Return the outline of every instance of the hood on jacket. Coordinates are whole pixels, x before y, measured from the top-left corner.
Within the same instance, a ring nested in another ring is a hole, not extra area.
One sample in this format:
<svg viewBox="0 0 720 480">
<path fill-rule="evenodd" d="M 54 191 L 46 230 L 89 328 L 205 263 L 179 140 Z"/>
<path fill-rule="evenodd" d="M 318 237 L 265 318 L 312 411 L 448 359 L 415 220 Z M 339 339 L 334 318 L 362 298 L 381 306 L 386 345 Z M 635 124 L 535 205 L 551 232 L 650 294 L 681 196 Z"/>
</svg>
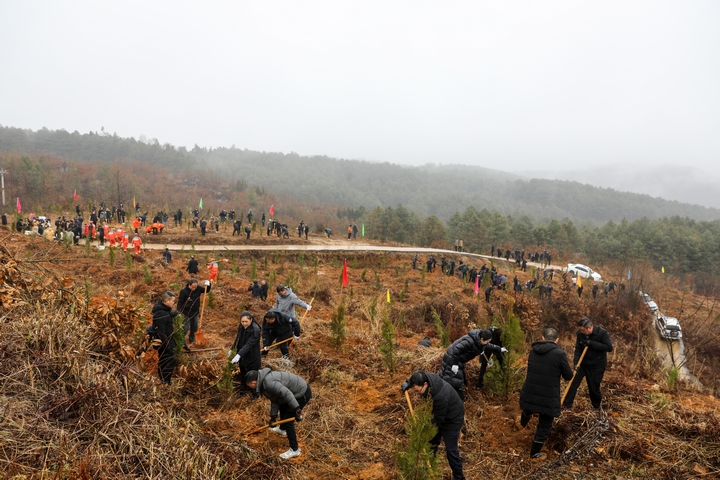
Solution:
<svg viewBox="0 0 720 480">
<path fill-rule="evenodd" d="M 557 348 L 561 348 L 553 341 L 541 341 L 532 343 L 532 349 L 535 353 L 539 355 L 543 355 Z"/>
</svg>

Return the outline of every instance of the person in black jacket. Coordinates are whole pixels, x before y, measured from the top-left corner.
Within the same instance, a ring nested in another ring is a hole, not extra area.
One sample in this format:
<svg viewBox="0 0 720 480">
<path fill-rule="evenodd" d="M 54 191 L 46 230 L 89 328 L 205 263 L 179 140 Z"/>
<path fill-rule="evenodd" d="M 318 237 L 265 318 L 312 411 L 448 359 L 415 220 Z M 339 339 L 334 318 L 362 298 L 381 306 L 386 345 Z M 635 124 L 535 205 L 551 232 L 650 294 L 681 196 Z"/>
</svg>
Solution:
<svg viewBox="0 0 720 480">
<path fill-rule="evenodd" d="M 199 273 L 199 266 L 198 261 L 193 257 L 195 256 L 191 256 L 191 258 L 188 263 L 186 270 L 190 275 L 195 275 Z"/>
<path fill-rule="evenodd" d="M 519 421 L 522 428 L 525 428 L 534 413 L 539 414 L 539 421 L 530 451 L 530 457 L 535 460 L 544 460 L 547 456 L 540 452 L 551 431 L 554 418 L 560 416 L 560 376 L 569 381 L 573 374 L 565 353 L 557 344 L 558 332 L 552 328 L 546 328 L 543 332 L 542 341 L 534 342 L 528 360 L 528 367 L 526 379 L 520 393 L 520 407 L 522 411 Z"/>
<path fill-rule="evenodd" d="M 298 321 L 282 313 L 276 308 L 271 308 L 264 316 L 262 328 L 262 334 L 264 346 L 261 355 L 267 355 L 269 347 L 275 343 L 291 338 L 293 335 L 297 340 L 302 332 Z M 283 358 L 289 358 L 288 341 L 279 345 Z"/>
<path fill-rule="evenodd" d="M 261 298 L 262 302 L 267 300 L 268 292 L 268 286 L 267 281 L 263 279 L 260 284 L 261 292 Z"/>
<path fill-rule="evenodd" d="M 177 363 L 177 359 L 175 355 L 176 344 L 173 333 L 174 333 L 173 317 L 179 313 L 172 308 L 175 306 L 176 296 L 172 291 L 167 291 L 162 294 L 161 299 L 152 307 L 152 325 L 154 328 L 154 335 L 161 340 L 161 344 L 158 350 L 158 372 L 160 380 L 163 384 L 170 385 L 173 372 Z"/>
<path fill-rule="evenodd" d="M 241 377 L 243 380 L 247 372 L 253 370 L 259 370 L 261 366 L 260 345 L 261 332 L 260 327 L 254 319 L 250 312 L 245 311 L 240 314 L 240 323 L 236 337 L 231 348 L 231 352 L 236 352 L 231 361 L 232 364 L 239 364 Z M 241 391 L 246 390 L 244 379 L 242 382 Z"/>
<path fill-rule="evenodd" d="M 248 291 L 250 291 L 253 298 L 262 298 L 262 289 L 260 285 L 258 284 L 257 280 L 254 280 L 252 284 L 248 287 Z"/>
<path fill-rule="evenodd" d="M 492 334 L 489 330 L 481 330 L 475 329 L 468 332 L 468 333 L 454 342 L 447 350 L 443 357 L 441 367 L 440 376 L 454 388 L 462 400 L 464 400 L 464 387 L 467 382 L 464 371 L 466 363 L 478 356 L 483 355 L 488 357 L 492 354 L 500 355 L 508 351 L 505 348 L 491 344 Z"/>
<path fill-rule="evenodd" d="M 464 480 L 462 461 L 459 453 L 458 444 L 459 435 L 464 422 L 465 409 L 462 401 L 453 387 L 436 374 L 422 371 L 415 371 L 407 381 L 402 384 L 403 393 L 409 389 L 426 399 L 429 395 L 432 399 L 433 424 L 437 427 L 438 433 L 429 441 L 435 454 L 442 439 L 445 443 L 446 455 L 453 474 L 453 480 Z"/>
<path fill-rule="evenodd" d="M 605 329 L 593 324 L 589 318 L 583 317 L 578 323 L 579 329 L 577 333 L 573 362 L 577 372 L 566 397 L 563 403 L 563 408 L 570 409 L 573 404 L 577 390 L 581 383 L 583 378 L 586 378 L 590 398 L 593 408 L 597 409 L 601 407 L 602 396 L 600 386 L 607 363 L 607 352 L 614 350 L 609 334 Z M 584 349 L 588 349 L 579 367 L 578 362 Z"/>
<path fill-rule="evenodd" d="M 209 280 L 205 280 L 202 287 L 198 285 L 198 280 L 193 278 L 189 280 L 185 287 L 181 290 L 179 295 L 178 304 L 181 313 L 185 314 L 184 332 L 187 334 L 189 330 L 189 343 L 195 343 L 195 334 L 198 329 L 198 317 L 200 309 L 200 298 L 202 294 L 210 292 L 211 288 L 211 284 Z"/>
</svg>

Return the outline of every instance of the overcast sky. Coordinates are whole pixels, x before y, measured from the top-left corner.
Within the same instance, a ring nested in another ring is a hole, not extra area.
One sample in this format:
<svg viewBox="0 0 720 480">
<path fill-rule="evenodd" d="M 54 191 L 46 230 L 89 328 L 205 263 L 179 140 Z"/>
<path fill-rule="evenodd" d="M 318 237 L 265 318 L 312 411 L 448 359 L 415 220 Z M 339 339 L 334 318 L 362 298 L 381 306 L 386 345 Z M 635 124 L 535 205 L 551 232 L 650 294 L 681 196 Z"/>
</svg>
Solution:
<svg viewBox="0 0 720 480">
<path fill-rule="evenodd" d="M 367 1 L 167 2 L 145 1 L 22 1 L 0 1 L 0 125 L 17 127 L 116 132 L 119 136 L 146 137 L 177 145 L 224 146 L 407 164 L 442 163 L 475 164 L 507 171 L 578 168 L 615 163 L 686 165 L 719 174 L 720 170 L 720 1 L 609 1 L 411 2 Z"/>
</svg>

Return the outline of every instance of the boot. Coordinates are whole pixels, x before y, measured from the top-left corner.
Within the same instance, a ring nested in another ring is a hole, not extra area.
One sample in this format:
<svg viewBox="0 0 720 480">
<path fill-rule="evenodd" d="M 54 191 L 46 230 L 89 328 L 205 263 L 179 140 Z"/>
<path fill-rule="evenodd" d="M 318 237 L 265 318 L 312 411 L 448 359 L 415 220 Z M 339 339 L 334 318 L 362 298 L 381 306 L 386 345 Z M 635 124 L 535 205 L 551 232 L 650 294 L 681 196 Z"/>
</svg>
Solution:
<svg viewBox="0 0 720 480">
<path fill-rule="evenodd" d="M 541 461 L 547 458 L 546 454 L 540 452 L 544 444 L 540 442 L 533 442 L 530 452 L 530 457 L 532 461 Z"/>
</svg>

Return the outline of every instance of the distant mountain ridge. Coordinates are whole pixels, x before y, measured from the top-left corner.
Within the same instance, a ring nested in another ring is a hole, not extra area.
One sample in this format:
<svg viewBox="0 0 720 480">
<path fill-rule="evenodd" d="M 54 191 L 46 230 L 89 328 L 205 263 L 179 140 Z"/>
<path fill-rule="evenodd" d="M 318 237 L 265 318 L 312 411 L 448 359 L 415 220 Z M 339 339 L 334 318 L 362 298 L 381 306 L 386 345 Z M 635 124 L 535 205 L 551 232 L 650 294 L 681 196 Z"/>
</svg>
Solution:
<svg viewBox="0 0 720 480">
<path fill-rule="evenodd" d="M 579 223 L 602 224 L 611 219 L 618 222 L 624 218 L 630 221 L 645 217 L 649 219 L 677 216 L 701 220 L 720 220 L 720 209 L 688 204 L 569 181 L 538 179 L 525 180 L 518 175 L 476 166 L 454 165 L 425 165 L 417 167 L 315 156 L 253 151 L 235 148 L 206 149 L 196 146 L 192 151 L 153 140 L 147 143 L 103 133 L 82 134 L 48 130 L 31 131 L 9 127 L 0 127 L 0 153 L 31 155 L 47 154 L 75 161 L 123 162 L 139 161 L 181 172 L 208 167 L 217 171 L 221 182 L 232 184 L 237 180 L 313 202 L 367 208 L 404 206 L 422 217 L 433 215 L 446 219 L 472 205 L 477 209 L 495 210 L 505 215 L 527 215 L 537 220 L 568 218 Z"/>
</svg>

